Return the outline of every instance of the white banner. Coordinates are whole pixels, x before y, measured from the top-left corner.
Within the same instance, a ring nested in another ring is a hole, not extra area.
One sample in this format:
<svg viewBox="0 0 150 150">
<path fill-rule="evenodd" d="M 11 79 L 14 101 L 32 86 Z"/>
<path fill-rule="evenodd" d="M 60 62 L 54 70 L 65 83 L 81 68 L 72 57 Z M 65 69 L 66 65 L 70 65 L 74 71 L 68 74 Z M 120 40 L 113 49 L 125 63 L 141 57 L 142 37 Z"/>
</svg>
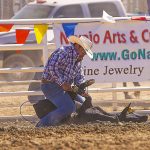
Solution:
<svg viewBox="0 0 150 150">
<path fill-rule="evenodd" d="M 150 79 L 150 23 L 149 21 L 145 22 L 146 21 L 118 21 L 115 23 L 83 23 L 77 24 L 75 28 L 74 35 L 78 36 L 83 35 L 87 36 L 93 43 L 93 47 L 92 49 L 94 56 L 92 60 L 87 56 L 84 58 L 83 65 L 84 73 L 87 79 L 92 78 L 96 79 L 97 82 L 113 82 L 142 81 Z M 55 24 L 54 27 L 54 33 L 55 41 L 58 48 L 62 45 L 67 45 L 68 43 L 66 36 L 61 24 Z"/>
</svg>

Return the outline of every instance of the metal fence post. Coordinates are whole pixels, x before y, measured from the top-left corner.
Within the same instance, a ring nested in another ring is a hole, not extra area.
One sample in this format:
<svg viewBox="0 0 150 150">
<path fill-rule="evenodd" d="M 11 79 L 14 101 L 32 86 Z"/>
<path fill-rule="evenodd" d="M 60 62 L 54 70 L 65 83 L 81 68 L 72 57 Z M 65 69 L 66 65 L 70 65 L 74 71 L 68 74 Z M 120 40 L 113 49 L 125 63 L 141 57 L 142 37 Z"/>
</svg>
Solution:
<svg viewBox="0 0 150 150">
<path fill-rule="evenodd" d="M 45 66 L 48 59 L 49 53 L 48 55 L 48 51 L 47 38 L 47 33 L 46 33 L 43 39 L 43 45 L 44 43 L 43 52 L 43 60 L 44 66 Z"/>
<path fill-rule="evenodd" d="M 112 92 L 112 99 L 113 101 L 117 101 L 117 92 Z M 117 103 L 114 102 L 112 103 L 113 111 L 115 111 L 117 110 Z M 116 88 L 117 87 L 117 83 L 112 83 L 112 88 Z"/>
<path fill-rule="evenodd" d="M 4 13 L 3 10 L 4 12 L 3 5 L 3 0 L 0 1 L 1 3 L 1 19 L 3 19 L 3 15 Z"/>
</svg>

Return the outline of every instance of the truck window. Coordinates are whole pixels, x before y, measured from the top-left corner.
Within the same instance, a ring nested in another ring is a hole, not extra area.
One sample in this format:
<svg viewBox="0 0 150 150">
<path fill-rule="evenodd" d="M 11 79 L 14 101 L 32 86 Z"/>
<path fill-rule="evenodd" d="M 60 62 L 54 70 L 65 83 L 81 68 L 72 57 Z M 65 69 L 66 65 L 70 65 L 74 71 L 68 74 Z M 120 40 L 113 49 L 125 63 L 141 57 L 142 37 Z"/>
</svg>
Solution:
<svg viewBox="0 0 150 150">
<path fill-rule="evenodd" d="M 66 5 L 68 6 L 64 6 L 60 8 L 59 9 L 55 14 L 53 17 L 56 18 L 83 18 L 84 17 L 82 9 L 80 5 Z"/>
<path fill-rule="evenodd" d="M 110 2 L 104 3 L 100 2 L 102 3 L 92 3 L 88 4 L 89 10 L 92 18 L 93 17 L 102 17 L 103 13 L 103 9 L 105 11 L 110 15 L 114 17 L 119 17 L 120 16 L 118 10 L 118 9 L 115 4 Z"/>
<path fill-rule="evenodd" d="M 44 18 L 48 18 L 50 13 L 51 13 L 54 8 L 54 6 L 41 5 L 37 5 L 33 4 L 35 5 L 27 5 L 18 12 L 13 18 L 14 19 L 33 19 Z"/>
</svg>

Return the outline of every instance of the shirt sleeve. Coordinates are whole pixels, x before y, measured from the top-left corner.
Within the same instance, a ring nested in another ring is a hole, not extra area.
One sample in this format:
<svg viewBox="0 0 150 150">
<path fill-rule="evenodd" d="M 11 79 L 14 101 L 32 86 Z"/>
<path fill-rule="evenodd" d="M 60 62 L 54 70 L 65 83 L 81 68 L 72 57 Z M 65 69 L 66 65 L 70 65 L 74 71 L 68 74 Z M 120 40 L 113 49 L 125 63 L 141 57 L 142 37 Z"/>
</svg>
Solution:
<svg viewBox="0 0 150 150">
<path fill-rule="evenodd" d="M 85 77 L 83 72 L 83 68 L 82 67 L 78 70 L 77 75 L 74 80 L 74 84 L 78 86 L 79 85 L 84 82 L 85 82 Z"/>
<path fill-rule="evenodd" d="M 50 63 L 49 68 L 50 71 L 52 75 L 55 79 L 56 83 L 60 85 L 60 86 L 65 82 L 64 79 L 63 73 L 62 73 L 60 69 L 61 65 L 65 62 L 67 57 L 66 53 L 62 52 L 61 51 L 58 55 L 54 55 L 53 58 Z"/>
</svg>

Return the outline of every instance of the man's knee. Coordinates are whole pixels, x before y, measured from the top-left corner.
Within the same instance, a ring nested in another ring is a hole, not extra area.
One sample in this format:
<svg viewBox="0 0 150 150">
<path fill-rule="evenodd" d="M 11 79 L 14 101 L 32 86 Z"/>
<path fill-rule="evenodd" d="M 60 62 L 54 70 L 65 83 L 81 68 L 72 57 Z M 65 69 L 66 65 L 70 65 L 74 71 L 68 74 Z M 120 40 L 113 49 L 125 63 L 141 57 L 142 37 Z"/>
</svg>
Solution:
<svg viewBox="0 0 150 150">
<path fill-rule="evenodd" d="M 75 103 L 72 101 L 70 102 L 67 103 L 69 104 L 64 104 L 64 106 L 63 107 L 67 115 L 72 113 L 76 111 Z"/>
</svg>

